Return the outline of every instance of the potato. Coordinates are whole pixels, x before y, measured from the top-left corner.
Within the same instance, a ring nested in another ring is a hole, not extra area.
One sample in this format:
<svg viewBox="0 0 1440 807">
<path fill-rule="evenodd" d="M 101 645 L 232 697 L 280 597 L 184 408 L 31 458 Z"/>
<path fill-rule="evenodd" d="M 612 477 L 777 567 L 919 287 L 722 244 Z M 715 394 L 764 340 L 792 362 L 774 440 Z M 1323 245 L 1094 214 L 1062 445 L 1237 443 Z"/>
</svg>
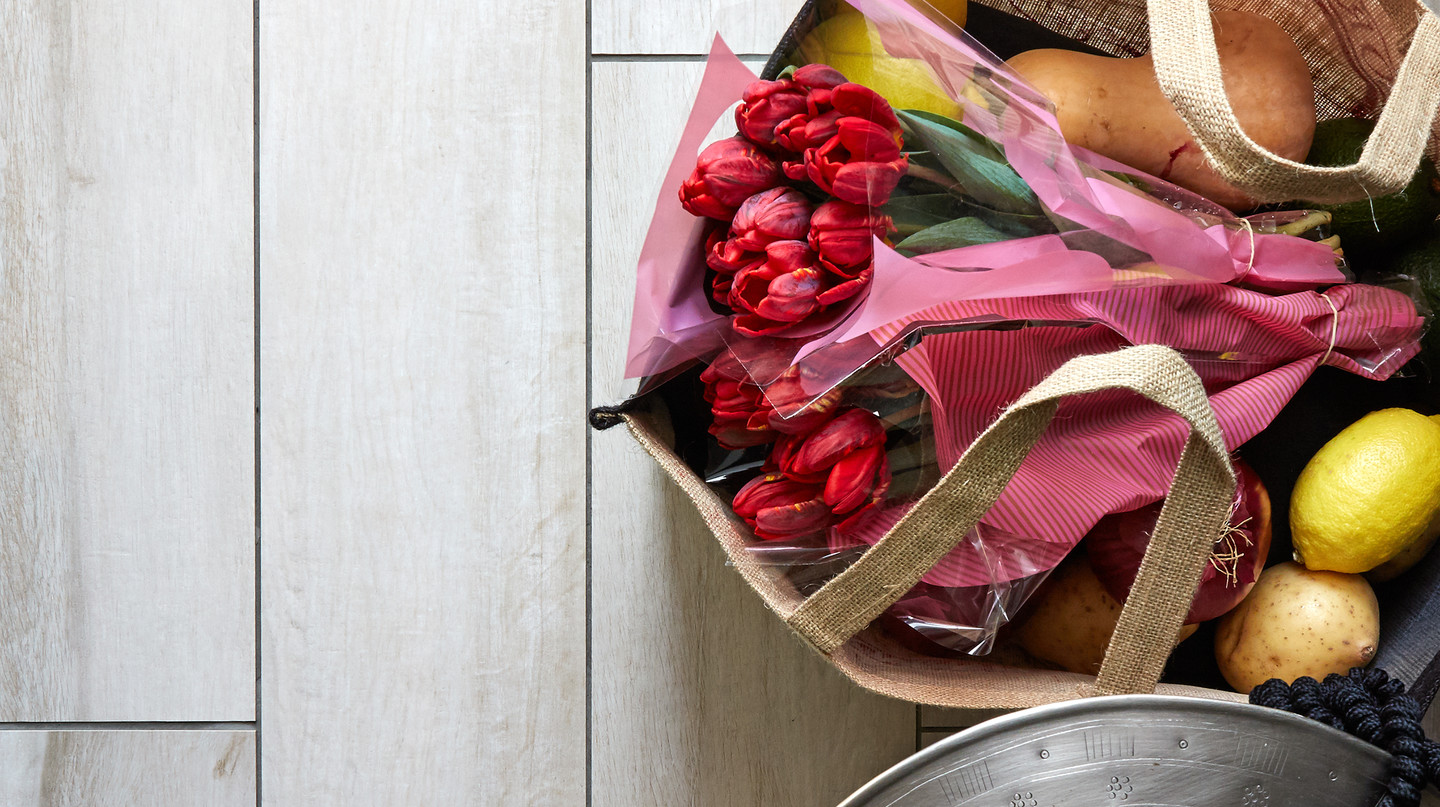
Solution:
<svg viewBox="0 0 1440 807">
<path fill-rule="evenodd" d="M 1055 103 L 1060 128 L 1066 140 L 1191 190 L 1237 211 L 1255 206 L 1256 201 L 1219 177 L 1156 82 L 1151 55 L 1132 58 L 1113 58 L 1047 48 L 1020 53 L 1007 63 Z M 1253 140 L 1282 157 L 1298 161 L 1305 159 L 1316 127 L 1313 86 L 1305 60 L 1283 28 L 1264 17 L 1248 12 L 1218 11 L 1213 16 L 1225 87 L 1238 121 Z"/>
<path fill-rule="evenodd" d="M 1094 674 L 1098 672 L 1119 617 L 1121 605 L 1110 596 L 1084 557 L 1069 559 L 1055 570 L 1025 610 L 1027 615 L 1016 631 L 1015 638 L 1019 645 L 1032 656 L 1077 673 Z M 1177 643 L 1195 632 L 1197 625 L 1187 625 L 1182 630 Z"/>
<path fill-rule="evenodd" d="M 1363 667 L 1374 658 L 1379 642 L 1379 607 L 1372 589 L 1361 575 L 1307 569 L 1298 563 L 1287 562 L 1265 569 L 1250 595 L 1219 622 L 1215 642 L 1216 661 L 1224 677 L 1237 691 L 1245 693 L 1273 677 L 1289 682 L 1305 675 L 1319 679 L 1330 673 L 1344 673 L 1353 667 Z"/>
</svg>

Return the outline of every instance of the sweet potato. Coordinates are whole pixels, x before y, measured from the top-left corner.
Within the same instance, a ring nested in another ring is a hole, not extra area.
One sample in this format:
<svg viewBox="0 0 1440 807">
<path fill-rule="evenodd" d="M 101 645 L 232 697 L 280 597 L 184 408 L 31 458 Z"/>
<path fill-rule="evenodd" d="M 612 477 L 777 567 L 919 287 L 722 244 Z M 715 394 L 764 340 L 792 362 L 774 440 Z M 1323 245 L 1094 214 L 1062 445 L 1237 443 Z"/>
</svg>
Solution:
<svg viewBox="0 0 1440 807">
<path fill-rule="evenodd" d="M 1185 124 L 1158 87 L 1150 54 L 1133 58 L 1113 58 L 1046 48 L 1013 56 L 1007 63 L 1053 102 L 1065 140 L 1187 188 L 1236 211 L 1255 206 L 1255 200 L 1225 181 L 1214 171 Z M 1297 161 L 1306 158 L 1316 124 L 1313 86 L 1306 62 L 1287 33 L 1277 24 L 1252 12 L 1224 11 L 1213 15 L 1225 87 L 1236 116 L 1251 139 L 1280 156 Z"/>
</svg>

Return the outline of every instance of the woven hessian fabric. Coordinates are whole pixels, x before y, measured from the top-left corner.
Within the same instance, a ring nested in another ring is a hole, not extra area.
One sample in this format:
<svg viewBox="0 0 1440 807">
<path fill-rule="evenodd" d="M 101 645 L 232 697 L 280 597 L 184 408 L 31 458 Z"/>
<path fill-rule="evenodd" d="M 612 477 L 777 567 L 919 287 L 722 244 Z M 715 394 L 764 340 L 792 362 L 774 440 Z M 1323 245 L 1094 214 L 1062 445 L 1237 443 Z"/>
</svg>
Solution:
<svg viewBox="0 0 1440 807">
<path fill-rule="evenodd" d="M 807 599 L 780 574 L 757 563 L 746 549 L 748 530 L 723 501 L 671 451 L 663 437 L 663 414 L 641 410 L 623 415 L 633 436 L 693 503 L 744 579 L 796 632 L 850 678 L 870 690 L 917 703 L 970 708 L 1020 708 L 1093 694 L 1155 691 L 1233 699 L 1241 696 L 1197 688 L 1156 685 L 1214 543 L 1227 521 L 1235 484 L 1224 442 L 1198 377 L 1175 351 L 1165 347 L 1150 345 L 1071 360 L 1007 409 L 913 511 L 852 566 Z M 909 650 L 868 624 L 909 588 L 982 517 L 1044 431 L 1061 399 L 1115 387 L 1130 389 L 1180 414 L 1192 428 L 1159 522 L 1098 677 L 1046 670 L 1019 669 L 984 660 L 931 658 Z"/>
</svg>

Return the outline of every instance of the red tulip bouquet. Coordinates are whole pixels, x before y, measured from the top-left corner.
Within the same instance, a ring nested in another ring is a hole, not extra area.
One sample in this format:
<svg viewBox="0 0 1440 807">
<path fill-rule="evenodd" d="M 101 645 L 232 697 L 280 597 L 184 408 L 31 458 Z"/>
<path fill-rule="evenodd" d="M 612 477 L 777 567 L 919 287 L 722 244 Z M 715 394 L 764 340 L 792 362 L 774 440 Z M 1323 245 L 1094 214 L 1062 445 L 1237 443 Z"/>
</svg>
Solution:
<svg viewBox="0 0 1440 807">
<path fill-rule="evenodd" d="M 921 62 L 961 112 L 957 118 L 900 108 L 827 65 L 794 63 L 760 81 L 718 42 L 663 189 L 640 260 L 627 373 L 651 388 L 698 364 L 712 443 L 701 476 L 722 490 L 754 535 L 754 551 L 805 587 L 817 585 L 886 533 L 1007 404 L 1069 359 L 1143 343 L 1167 344 L 1184 354 L 1203 380 L 1232 450 L 1264 428 L 1316 367 L 1326 363 L 1369 378 L 1386 378 L 1414 354 L 1423 322 L 1409 296 L 1382 288 L 1349 283 L 1334 253 L 1302 212 L 1239 218 L 1213 202 L 1064 142 L 1050 105 L 973 39 L 900 0 L 855 0 L 891 54 Z M 1064 555 L 1105 516 L 1144 509 L 1163 497 L 1187 429 L 1178 419 L 1118 391 L 1067 403 L 989 515 L 886 616 L 949 651 L 986 652 L 998 628 Z M 732 106 L 736 134 L 704 145 L 705 136 Z"/>
</svg>

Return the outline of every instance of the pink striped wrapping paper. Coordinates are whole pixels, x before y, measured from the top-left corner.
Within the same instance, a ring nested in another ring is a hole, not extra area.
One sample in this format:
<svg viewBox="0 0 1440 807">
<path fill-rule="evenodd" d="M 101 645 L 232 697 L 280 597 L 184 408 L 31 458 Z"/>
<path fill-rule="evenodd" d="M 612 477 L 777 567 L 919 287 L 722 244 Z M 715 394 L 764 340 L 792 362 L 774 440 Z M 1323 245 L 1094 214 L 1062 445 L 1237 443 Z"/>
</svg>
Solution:
<svg viewBox="0 0 1440 807">
<path fill-rule="evenodd" d="M 948 468 L 1004 407 L 1071 357 L 1112 351 L 1131 344 L 1163 343 L 1180 350 L 1204 382 L 1228 445 L 1234 450 L 1266 426 L 1322 361 L 1369 378 L 1385 378 L 1416 353 L 1421 321 L 1408 297 L 1383 288 L 1355 284 L 1275 296 L 1219 283 L 1031 298 L 950 303 L 884 327 L 876 336 L 895 336 L 926 320 L 953 323 L 979 319 L 1023 323 L 1056 323 L 1017 330 L 980 330 L 932 334 L 896 359 L 931 397 L 937 454 L 941 468 Z M 1051 429 L 1035 448 L 983 523 L 991 529 L 982 542 L 965 540 L 923 578 L 928 584 L 951 587 L 991 585 L 1029 576 L 1053 567 L 1103 515 L 1139 508 L 1164 497 L 1188 429 L 1181 419 L 1132 393 L 1112 391 L 1064 403 Z M 832 549 L 876 541 L 909 507 L 898 503 L 879 512 L 846 535 L 832 535 Z"/>
</svg>

